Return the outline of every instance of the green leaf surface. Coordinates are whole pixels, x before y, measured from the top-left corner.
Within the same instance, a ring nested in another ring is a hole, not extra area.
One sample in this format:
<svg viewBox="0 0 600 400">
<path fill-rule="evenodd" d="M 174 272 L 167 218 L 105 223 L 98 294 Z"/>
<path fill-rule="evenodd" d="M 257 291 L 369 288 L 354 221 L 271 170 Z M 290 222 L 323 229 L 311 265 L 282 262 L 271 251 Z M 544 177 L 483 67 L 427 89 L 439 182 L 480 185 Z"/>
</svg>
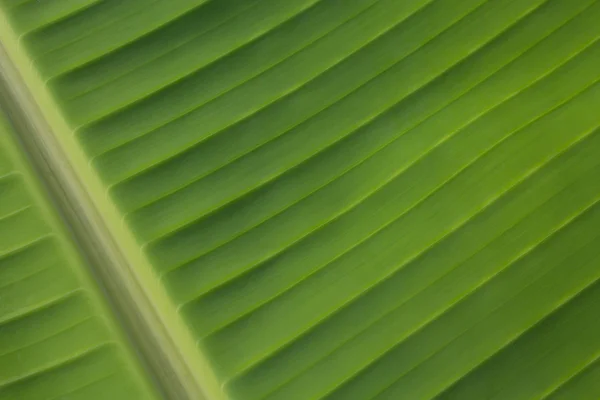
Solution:
<svg viewBox="0 0 600 400">
<path fill-rule="evenodd" d="M 124 287 L 141 287 L 130 309 L 151 310 L 157 315 L 141 338 L 156 329 L 170 364 L 179 362 L 171 378 L 187 388 L 187 398 L 198 398 L 197 385 L 208 399 L 324 399 L 591 400 L 600 398 L 600 250 L 600 1 L 593 0 L 257 0 L 0 0 L 0 39 L 50 129 L 45 140 L 55 140 L 60 151 L 49 158 L 73 171 L 73 178 L 57 172 L 57 181 L 77 180 L 97 216 L 125 262 L 101 268 L 130 275 Z M 180 398 L 166 389 L 166 398 Z"/>
<path fill-rule="evenodd" d="M 72 241 L 57 221 L 54 212 L 39 187 L 31 170 L 24 165 L 4 115 L 0 113 L 0 398 L 20 400 L 37 399 L 116 399 L 155 398 L 149 382 L 142 380 L 140 366 L 128 361 L 133 354 L 115 326 L 115 321 L 101 299 L 97 288 L 92 284 L 84 262 L 77 254 Z"/>
</svg>

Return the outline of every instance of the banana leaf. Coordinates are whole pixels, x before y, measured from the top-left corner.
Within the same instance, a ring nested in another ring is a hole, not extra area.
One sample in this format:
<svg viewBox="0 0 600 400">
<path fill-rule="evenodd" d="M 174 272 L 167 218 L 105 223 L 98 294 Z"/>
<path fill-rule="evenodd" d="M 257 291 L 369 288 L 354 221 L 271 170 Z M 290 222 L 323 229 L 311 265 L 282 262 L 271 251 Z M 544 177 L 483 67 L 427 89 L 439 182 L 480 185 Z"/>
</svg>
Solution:
<svg viewBox="0 0 600 400">
<path fill-rule="evenodd" d="M 600 391 L 600 1 L 589 0 L 0 0 L 0 56 L 2 107 L 5 114 L 0 162 L 0 377 L 0 399 L 56 399 L 359 400 L 468 400 L 599 399 Z M 10 261 L 23 247 L 23 261 Z"/>
</svg>

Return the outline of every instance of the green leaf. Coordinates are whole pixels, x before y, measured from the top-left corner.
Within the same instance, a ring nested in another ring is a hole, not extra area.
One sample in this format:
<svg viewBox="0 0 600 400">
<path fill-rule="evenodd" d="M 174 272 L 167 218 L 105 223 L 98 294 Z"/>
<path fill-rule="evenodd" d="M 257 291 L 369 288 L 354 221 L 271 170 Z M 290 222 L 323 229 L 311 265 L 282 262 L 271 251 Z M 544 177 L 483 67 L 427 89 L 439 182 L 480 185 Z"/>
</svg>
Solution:
<svg viewBox="0 0 600 400">
<path fill-rule="evenodd" d="M 12 129 L 0 113 L 0 399 L 46 399 L 155 398 L 149 382 L 141 381 L 140 366 L 130 362 L 132 350 L 115 326 L 115 321 L 94 285 L 90 281 L 90 276 L 75 248 L 67 239 L 68 235 L 57 221 L 57 216 L 40 190 L 30 169 L 24 165 L 10 133 Z"/>
<path fill-rule="evenodd" d="M 116 331 L 116 314 L 126 335 L 116 341 L 142 390 L 155 381 L 167 398 L 262 399 L 474 399 L 597 399 L 600 395 L 600 285 L 600 112 L 600 2 L 591 0 L 55 0 L 0 0 L 0 38 L 6 50 L 3 66 L 7 91 L 24 149 L 32 158 L 72 233 L 60 233 L 97 261 L 89 263 L 96 276 L 85 285 L 99 303 L 102 289 L 116 307 L 98 310 Z M 27 359 L 31 365 L 42 365 L 51 352 Z M 86 263 L 77 262 L 69 271 L 85 271 Z M 113 368 L 98 361 L 98 368 L 106 372 Z M 140 355 L 131 355 L 131 340 Z M 37 202 L 50 211 L 48 200 Z"/>
</svg>

